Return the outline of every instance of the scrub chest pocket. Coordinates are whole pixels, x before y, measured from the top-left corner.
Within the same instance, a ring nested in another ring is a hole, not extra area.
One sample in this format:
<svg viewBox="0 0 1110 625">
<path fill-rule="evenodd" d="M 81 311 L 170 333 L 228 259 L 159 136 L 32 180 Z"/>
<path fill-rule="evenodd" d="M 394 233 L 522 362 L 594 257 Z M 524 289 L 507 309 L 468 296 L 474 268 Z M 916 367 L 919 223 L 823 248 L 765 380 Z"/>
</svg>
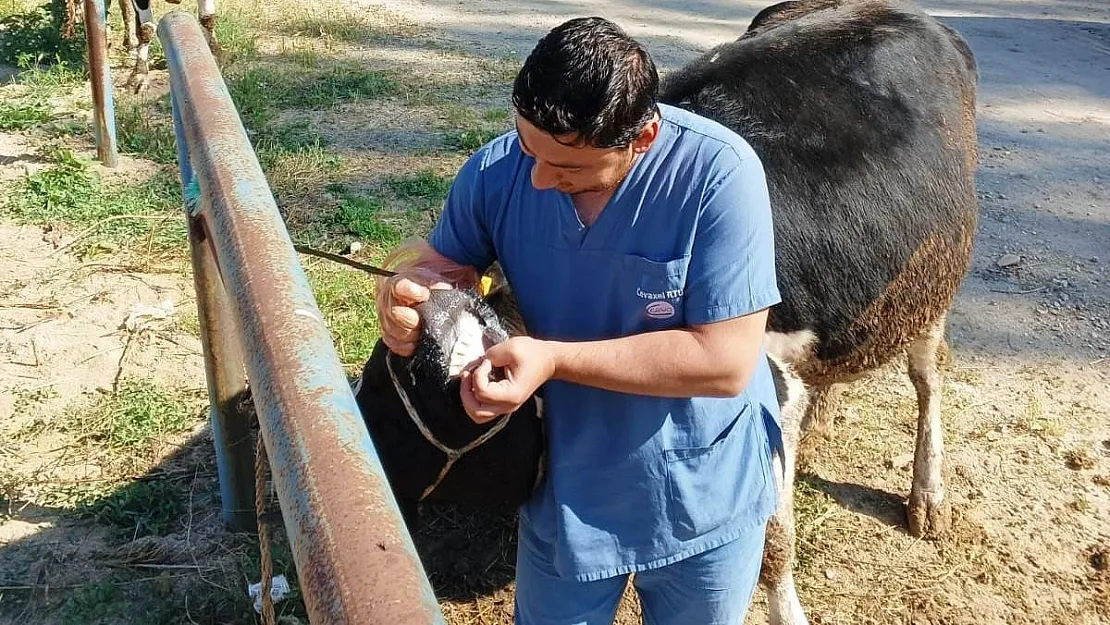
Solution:
<svg viewBox="0 0 1110 625">
<path fill-rule="evenodd" d="M 686 324 L 683 306 L 685 285 L 690 257 L 684 256 L 676 259 L 663 261 L 650 259 L 639 255 L 626 254 L 621 257 L 623 273 L 621 282 L 623 292 L 619 294 L 626 302 L 626 315 L 623 328 L 625 332 L 632 333 L 680 327 Z"/>
</svg>

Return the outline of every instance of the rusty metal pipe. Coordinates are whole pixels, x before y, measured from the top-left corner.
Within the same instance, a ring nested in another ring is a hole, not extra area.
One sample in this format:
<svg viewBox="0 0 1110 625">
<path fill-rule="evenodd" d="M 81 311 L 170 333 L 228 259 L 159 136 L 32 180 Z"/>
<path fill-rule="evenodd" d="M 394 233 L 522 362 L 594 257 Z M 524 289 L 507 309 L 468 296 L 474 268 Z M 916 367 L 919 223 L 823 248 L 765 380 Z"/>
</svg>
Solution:
<svg viewBox="0 0 1110 625">
<path fill-rule="evenodd" d="M 248 376 L 306 606 L 312 623 L 401 625 L 445 622 L 394 498 L 327 329 L 266 180 L 198 23 L 191 15 L 178 11 L 163 16 L 157 31 L 166 53 L 177 122 L 186 145 L 187 161 L 199 186 L 199 219 L 203 219 L 242 342 Z"/>
<path fill-rule="evenodd" d="M 84 16 L 87 45 L 87 54 L 94 113 L 93 126 L 98 159 L 107 167 L 116 168 L 119 162 L 118 155 L 113 90 L 107 55 L 107 46 L 106 23 L 107 15 L 104 0 L 84 0 Z"/>
</svg>

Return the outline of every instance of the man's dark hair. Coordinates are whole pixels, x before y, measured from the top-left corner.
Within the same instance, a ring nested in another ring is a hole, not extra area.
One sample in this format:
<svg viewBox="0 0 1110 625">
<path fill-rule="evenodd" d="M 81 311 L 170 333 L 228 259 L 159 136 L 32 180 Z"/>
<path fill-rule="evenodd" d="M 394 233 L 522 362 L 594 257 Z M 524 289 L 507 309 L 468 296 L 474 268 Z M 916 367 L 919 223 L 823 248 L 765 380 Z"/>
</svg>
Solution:
<svg viewBox="0 0 1110 625">
<path fill-rule="evenodd" d="M 630 144 L 656 112 L 659 78 L 653 61 L 645 49 L 614 23 L 599 17 L 572 19 L 558 26 L 542 38 L 526 60 L 514 83 L 512 99 L 517 112 L 534 126 L 552 135 L 578 133 L 578 141 L 597 148 L 623 147 Z"/>
</svg>

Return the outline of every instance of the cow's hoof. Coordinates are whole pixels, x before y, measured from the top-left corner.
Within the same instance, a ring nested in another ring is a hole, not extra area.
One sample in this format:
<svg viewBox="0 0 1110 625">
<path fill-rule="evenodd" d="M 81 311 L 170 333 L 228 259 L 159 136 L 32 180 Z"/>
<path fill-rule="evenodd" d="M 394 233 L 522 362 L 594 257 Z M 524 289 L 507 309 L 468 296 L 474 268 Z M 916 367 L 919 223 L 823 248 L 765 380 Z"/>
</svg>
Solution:
<svg viewBox="0 0 1110 625">
<path fill-rule="evenodd" d="M 910 534 L 915 537 L 933 539 L 938 538 L 947 532 L 951 524 L 951 506 L 945 499 L 943 491 L 927 492 L 912 491 L 907 506 L 907 515 Z"/>
</svg>

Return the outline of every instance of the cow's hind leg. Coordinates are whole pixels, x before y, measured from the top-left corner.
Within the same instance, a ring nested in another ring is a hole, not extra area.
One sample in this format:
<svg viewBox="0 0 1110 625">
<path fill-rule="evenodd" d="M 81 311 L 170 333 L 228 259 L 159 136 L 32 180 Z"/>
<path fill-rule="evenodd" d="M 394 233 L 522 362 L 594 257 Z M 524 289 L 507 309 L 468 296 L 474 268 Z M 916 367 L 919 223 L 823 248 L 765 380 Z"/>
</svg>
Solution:
<svg viewBox="0 0 1110 625">
<path fill-rule="evenodd" d="M 216 0 L 201 0 L 198 4 L 198 15 L 199 21 L 203 28 L 210 51 L 215 55 L 219 55 L 221 49 L 216 34 L 216 23 L 217 19 L 216 10 Z"/>
<path fill-rule="evenodd" d="M 795 549 L 795 524 L 793 502 L 793 489 L 796 457 L 799 441 L 801 424 L 808 401 L 805 387 L 789 368 L 772 361 L 772 368 L 779 399 L 782 428 L 783 457 L 775 459 L 774 468 L 779 494 L 777 509 L 768 526 L 760 579 L 768 594 L 770 624 L 775 625 L 806 625 L 807 621 L 796 590 L 792 572 Z"/>
<path fill-rule="evenodd" d="M 951 510 L 945 496 L 946 475 L 943 451 L 943 426 L 940 409 L 942 382 L 938 366 L 938 357 L 944 341 L 945 318 L 943 317 L 920 338 L 907 349 L 909 375 L 916 390 L 919 411 L 912 487 L 907 510 L 909 530 L 912 535 L 934 537 L 945 532 L 950 524 Z"/>
<path fill-rule="evenodd" d="M 155 25 L 152 11 L 150 7 L 150 0 L 120 0 L 125 3 L 134 1 L 137 12 L 139 45 L 136 50 L 134 66 L 126 84 L 136 93 L 140 93 L 146 89 L 149 83 L 149 62 L 150 46 L 155 34 Z"/>
</svg>

